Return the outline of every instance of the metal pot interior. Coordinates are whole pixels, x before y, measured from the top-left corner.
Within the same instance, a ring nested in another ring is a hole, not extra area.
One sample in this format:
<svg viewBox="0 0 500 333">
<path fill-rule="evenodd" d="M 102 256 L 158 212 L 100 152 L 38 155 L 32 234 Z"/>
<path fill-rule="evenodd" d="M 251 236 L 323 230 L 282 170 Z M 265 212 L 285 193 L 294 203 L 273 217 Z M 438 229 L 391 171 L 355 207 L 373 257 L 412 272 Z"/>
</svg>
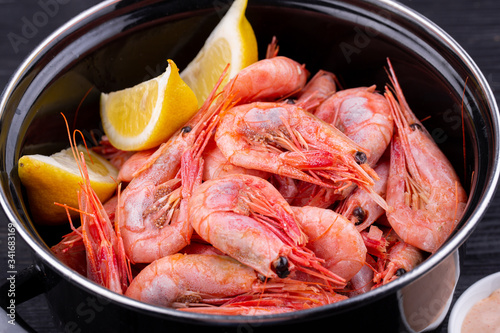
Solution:
<svg viewBox="0 0 500 333">
<path fill-rule="evenodd" d="M 470 197 L 465 214 L 457 230 L 441 250 L 431 256 L 418 268 L 389 285 L 347 301 L 312 310 L 305 313 L 344 312 L 381 298 L 416 280 L 457 249 L 472 231 L 488 204 L 496 184 L 497 171 L 498 125 L 496 105 L 482 75 L 462 50 L 444 33 L 423 18 L 402 6 L 390 2 L 368 1 L 295 1 L 251 0 L 246 14 L 258 37 L 260 58 L 264 57 L 267 45 L 273 36 L 277 37 L 281 54 L 302 62 L 313 75 L 319 69 L 331 70 L 339 77 L 344 88 L 376 84 L 379 91 L 383 91 L 389 79 L 385 71 L 386 57 L 390 58 L 412 109 L 421 119 L 426 118 L 424 124 L 455 167 Z M 89 143 L 92 134 L 102 133 L 99 117 L 99 93 L 126 88 L 160 74 L 164 69 L 168 59 L 173 59 L 181 70 L 192 59 L 227 7 L 205 1 L 149 1 L 144 4 L 124 1 L 107 1 L 84 13 L 63 27 L 39 47 L 20 69 L 4 92 L 2 103 L 1 126 L 2 199 L 8 215 L 17 224 L 21 234 L 39 256 L 62 276 L 71 277 L 76 284 L 125 305 L 172 316 L 181 316 L 170 310 L 142 304 L 111 293 L 74 274 L 51 255 L 48 249 L 70 230 L 66 227 L 42 227 L 33 223 L 17 173 L 17 160 L 24 154 L 50 154 L 68 146 L 68 139 L 61 112 L 67 117 L 70 125 L 81 130 Z M 206 322 L 238 322 L 238 318 L 218 318 L 209 315 L 196 317 Z M 295 318 L 301 314 L 271 315 L 270 322 Z"/>
</svg>

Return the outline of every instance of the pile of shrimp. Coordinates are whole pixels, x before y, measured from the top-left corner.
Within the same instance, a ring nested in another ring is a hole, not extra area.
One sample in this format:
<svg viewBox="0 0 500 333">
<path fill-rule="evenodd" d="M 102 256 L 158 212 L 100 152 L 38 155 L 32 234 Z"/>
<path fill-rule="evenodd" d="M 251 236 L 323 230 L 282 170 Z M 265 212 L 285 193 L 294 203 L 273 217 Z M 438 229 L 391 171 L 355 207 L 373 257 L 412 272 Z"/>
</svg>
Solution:
<svg viewBox="0 0 500 333">
<path fill-rule="evenodd" d="M 324 69 L 311 76 L 304 66 L 289 58 L 277 55 L 277 45 L 271 42 L 267 57 L 245 68 L 217 93 L 223 75 L 204 105 L 179 131 L 158 148 L 132 153 L 115 150 L 104 137 L 99 151 L 119 168 L 119 186 L 115 197 L 101 204 L 91 189 L 83 166 L 80 199 L 81 225 L 51 249 L 59 259 L 85 276 L 113 291 L 146 303 L 187 311 L 229 315 L 255 315 L 294 311 L 342 301 L 391 282 L 414 268 L 443 244 L 455 228 L 465 208 L 467 196 L 452 166 L 408 106 L 389 59 L 387 72 L 390 81 L 382 95 L 375 86 L 340 89 L 337 77 Z"/>
</svg>

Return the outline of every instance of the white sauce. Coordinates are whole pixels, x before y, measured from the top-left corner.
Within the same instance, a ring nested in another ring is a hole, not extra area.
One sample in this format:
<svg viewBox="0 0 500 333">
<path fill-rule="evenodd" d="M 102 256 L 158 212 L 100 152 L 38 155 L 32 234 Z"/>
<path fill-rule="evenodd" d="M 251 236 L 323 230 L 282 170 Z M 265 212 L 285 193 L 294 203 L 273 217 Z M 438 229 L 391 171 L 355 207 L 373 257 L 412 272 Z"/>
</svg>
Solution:
<svg viewBox="0 0 500 333">
<path fill-rule="evenodd" d="M 461 333 L 474 333 L 478 332 L 485 333 L 500 333 L 500 289 L 495 291 L 488 297 L 476 303 L 468 312 L 462 324 Z"/>
</svg>

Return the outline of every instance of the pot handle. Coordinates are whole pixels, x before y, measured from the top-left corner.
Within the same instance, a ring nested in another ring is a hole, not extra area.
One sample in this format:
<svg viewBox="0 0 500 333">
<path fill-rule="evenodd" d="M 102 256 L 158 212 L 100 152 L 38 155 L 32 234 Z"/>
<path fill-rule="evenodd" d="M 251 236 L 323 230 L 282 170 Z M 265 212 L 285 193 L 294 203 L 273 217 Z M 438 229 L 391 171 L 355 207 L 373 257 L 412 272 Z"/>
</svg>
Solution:
<svg viewBox="0 0 500 333">
<path fill-rule="evenodd" d="M 25 332 L 35 333 L 35 330 L 30 327 L 19 315 L 16 310 L 18 305 L 39 295 L 46 291 L 46 280 L 45 276 L 38 266 L 34 265 L 30 265 L 18 273 L 12 274 L 8 272 L 7 280 L 4 284 L 0 286 L 0 302 L 1 308 L 4 313 L 0 313 L 0 328 L 4 329 L 9 332 L 18 333 Z"/>
</svg>

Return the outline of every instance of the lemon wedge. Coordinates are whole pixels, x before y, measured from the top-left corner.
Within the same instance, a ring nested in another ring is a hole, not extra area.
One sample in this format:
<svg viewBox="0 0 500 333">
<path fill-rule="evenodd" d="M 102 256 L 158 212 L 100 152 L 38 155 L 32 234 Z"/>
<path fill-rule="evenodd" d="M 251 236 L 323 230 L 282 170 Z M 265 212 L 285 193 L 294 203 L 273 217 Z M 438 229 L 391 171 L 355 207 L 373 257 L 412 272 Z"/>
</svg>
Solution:
<svg viewBox="0 0 500 333">
<path fill-rule="evenodd" d="M 157 77 L 141 83 L 136 86 L 107 94 L 101 93 L 101 119 L 105 133 L 113 146 L 119 149 L 129 151 L 144 150 L 155 147 L 166 141 L 178 129 L 198 110 L 198 104 L 195 94 L 183 81 L 180 77 L 178 69 L 173 60 L 168 60 L 169 65 L 164 73 Z"/>
<path fill-rule="evenodd" d="M 256 37 L 252 28 L 245 16 L 245 12 L 247 5 L 247 0 L 235 0 L 228 11 L 206 40 L 202 48 L 196 56 L 181 73 L 182 78 L 195 93 L 200 107 L 212 90 L 222 73 L 227 64 L 230 64 L 229 72 L 227 78 L 222 83 L 220 89 L 242 69 L 258 60 L 258 53 Z"/>
<path fill-rule="evenodd" d="M 26 190 L 30 208 L 34 221 L 39 224 L 50 225 L 64 224 L 68 222 L 66 210 L 54 203 L 65 204 L 71 207 L 78 208 L 78 193 L 82 179 L 71 149 L 69 148 L 49 156 L 39 155 L 26 155 L 21 157 L 18 162 L 18 172 L 20 179 Z M 79 146 L 78 150 L 84 153 L 88 170 L 91 186 L 103 203 L 114 194 L 117 185 L 115 181 L 119 171 L 106 160 L 90 150 L 90 158 L 84 146 Z M 75 211 L 69 210 L 73 218 L 79 215 Z"/>
</svg>

